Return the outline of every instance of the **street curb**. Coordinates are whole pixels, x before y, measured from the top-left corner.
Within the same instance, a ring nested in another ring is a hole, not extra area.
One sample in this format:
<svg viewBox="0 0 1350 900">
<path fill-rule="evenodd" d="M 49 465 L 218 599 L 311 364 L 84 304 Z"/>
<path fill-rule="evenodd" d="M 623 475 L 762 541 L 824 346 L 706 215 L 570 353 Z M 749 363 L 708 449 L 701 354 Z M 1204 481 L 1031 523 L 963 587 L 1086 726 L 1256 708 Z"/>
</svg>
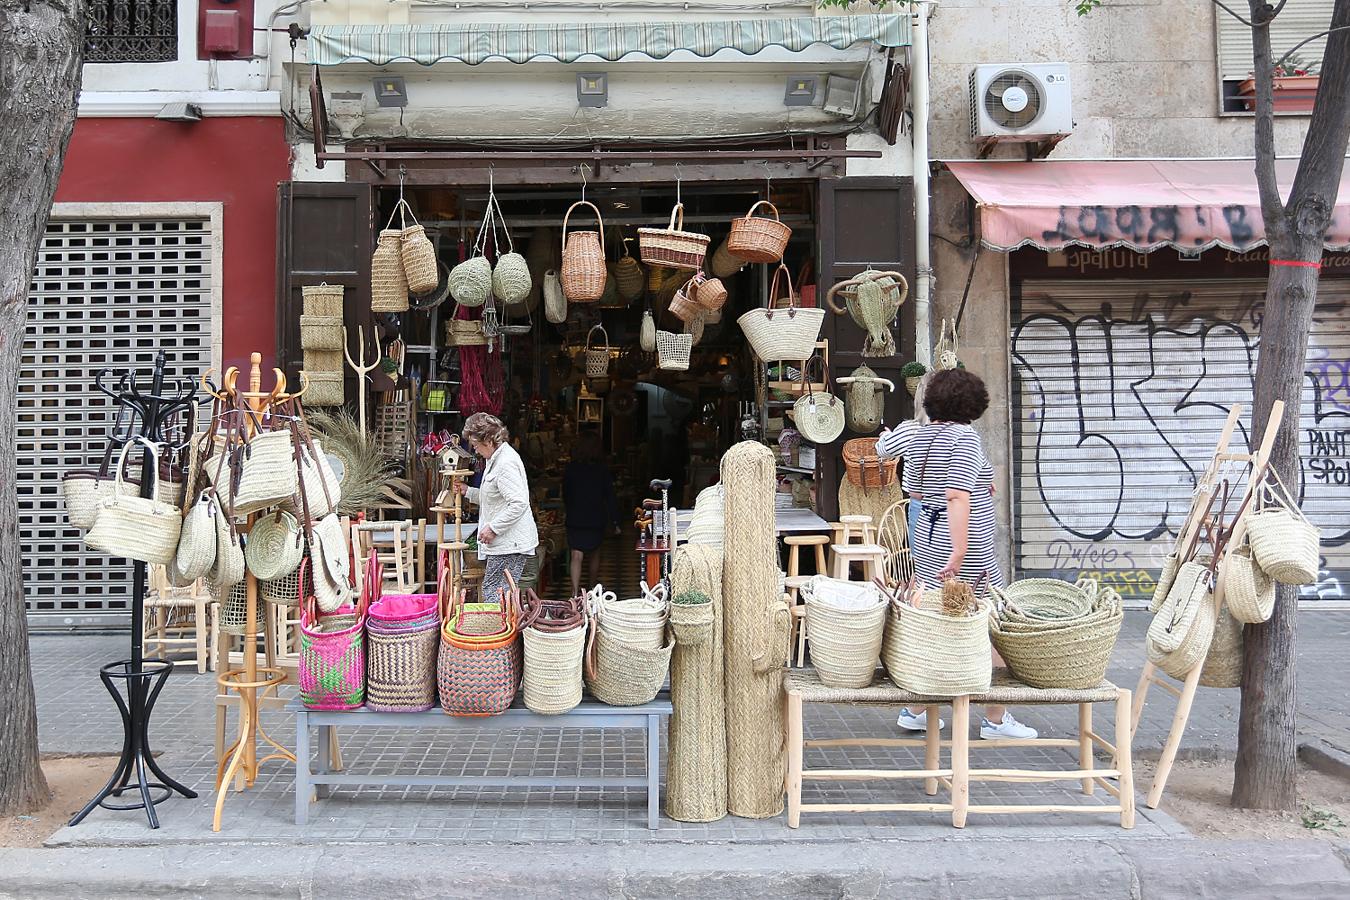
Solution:
<svg viewBox="0 0 1350 900">
<path fill-rule="evenodd" d="M 1297 751 L 1298 759 L 1305 765 L 1328 776 L 1350 780 L 1350 754 L 1323 739 L 1318 738 L 1298 745 Z"/>
<path fill-rule="evenodd" d="M 535 899 L 734 897 L 738 900 L 814 898 L 871 898 L 1034 897 L 1040 900 L 1091 898 L 1251 897 L 1273 900 L 1350 895 L 1350 868 L 1330 843 L 1317 841 L 1105 840 L 1002 841 L 933 840 L 761 846 L 727 844 L 613 845 L 476 844 L 472 846 L 339 844 L 312 847 L 187 845 L 161 847 L 0 850 L 0 898 L 126 897 L 279 898 L 476 898 L 509 890 Z"/>
</svg>

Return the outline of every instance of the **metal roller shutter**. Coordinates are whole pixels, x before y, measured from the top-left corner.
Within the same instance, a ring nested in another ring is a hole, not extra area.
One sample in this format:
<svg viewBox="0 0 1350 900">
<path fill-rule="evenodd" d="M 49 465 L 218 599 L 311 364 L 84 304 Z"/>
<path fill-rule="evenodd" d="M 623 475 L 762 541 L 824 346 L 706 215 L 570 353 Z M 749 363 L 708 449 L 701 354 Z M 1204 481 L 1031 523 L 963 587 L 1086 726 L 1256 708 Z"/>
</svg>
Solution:
<svg viewBox="0 0 1350 900">
<path fill-rule="evenodd" d="M 1249 423 L 1265 281 L 1188 279 L 1171 281 L 1024 281 L 1013 325 L 1015 561 L 1019 577 L 1099 577 L 1114 585 L 1129 603 L 1147 600 L 1170 542 L 1187 510 L 1195 476 L 1207 465 L 1229 405 L 1244 404 L 1243 428 Z M 1319 289 L 1300 419 L 1303 509 L 1323 532 L 1323 567 L 1318 583 L 1303 589 L 1304 599 L 1347 599 L 1343 586 L 1350 581 L 1350 379 L 1350 279 L 1324 279 Z"/>
<path fill-rule="evenodd" d="M 150 369 L 160 347 L 169 350 L 171 373 L 195 377 L 211 365 L 211 226 L 206 219 L 52 219 L 47 228 L 31 287 L 18 390 L 17 429 L 17 488 L 26 603 L 35 626 L 126 624 L 131 581 L 127 562 L 84 549 L 80 531 L 67 523 L 60 490 L 61 475 L 70 468 L 98 468 L 113 404 L 95 388 L 95 377 L 104 367 Z"/>
<path fill-rule="evenodd" d="M 1334 5 L 1333 0 L 1289 0 L 1269 28 L 1274 59 L 1278 60 L 1297 45 L 1329 29 Z M 1249 78 L 1253 68 L 1252 30 L 1216 5 L 1214 12 L 1216 19 L 1221 79 L 1241 81 Z M 1316 38 L 1298 49 L 1289 61 L 1319 67 L 1325 52 L 1326 37 Z M 1246 19 L 1251 15 L 1246 3 L 1232 7 Z"/>
</svg>

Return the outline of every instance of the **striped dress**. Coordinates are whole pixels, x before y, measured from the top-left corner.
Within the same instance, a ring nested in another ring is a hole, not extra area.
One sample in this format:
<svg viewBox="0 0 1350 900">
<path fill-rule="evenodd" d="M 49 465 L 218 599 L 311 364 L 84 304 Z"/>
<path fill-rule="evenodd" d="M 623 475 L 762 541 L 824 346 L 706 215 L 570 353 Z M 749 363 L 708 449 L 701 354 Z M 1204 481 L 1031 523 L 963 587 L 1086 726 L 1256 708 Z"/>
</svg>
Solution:
<svg viewBox="0 0 1350 900">
<path fill-rule="evenodd" d="M 994 474 L 976 430 L 968 424 L 904 422 L 894 430 L 883 432 L 876 447 L 880 456 L 904 459 L 903 490 L 912 497 L 922 498 L 922 510 L 911 533 L 911 546 L 917 578 L 931 589 L 940 585 L 939 573 L 945 567 L 952 551 L 946 507 L 946 494 L 951 489 L 971 494 L 967 549 L 959 575 L 961 580 L 973 584 L 986 571 L 992 585 L 1001 587 L 1004 583 L 995 548 L 996 522 L 991 489 Z"/>
</svg>

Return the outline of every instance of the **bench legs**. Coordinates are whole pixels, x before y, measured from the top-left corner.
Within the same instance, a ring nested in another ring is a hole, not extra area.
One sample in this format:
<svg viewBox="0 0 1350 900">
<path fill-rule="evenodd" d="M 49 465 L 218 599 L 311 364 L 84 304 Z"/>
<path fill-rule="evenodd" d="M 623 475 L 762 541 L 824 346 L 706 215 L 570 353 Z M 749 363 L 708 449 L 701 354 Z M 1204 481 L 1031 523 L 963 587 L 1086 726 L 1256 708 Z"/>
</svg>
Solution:
<svg viewBox="0 0 1350 900">
<path fill-rule="evenodd" d="M 930 771 L 937 770 L 940 766 L 941 739 L 940 734 L 940 706 L 926 706 L 926 714 L 927 726 L 925 738 L 925 769 Z M 938 781 L 936 777 L 924 779 L 925 793 L 929 796 L 935 796 L 938 791 Z"/>
<path fill-rule="evenodd" d="M 790 690 L 786 695 L 787 763 L 786 789 L 787 801 L 787 823 L 790 828 L 798 828 L 800 824 L 804 743 L 803 728 L 803 701 L 800 693 Z"/>
<path fill-rule="evenodd" d="M 302 709 L 296 712 L 297 733 L 295 747 L 296 768 L 295 789 L 295 825 L 306 825 L 308 806 L 311 800 L 310 773 L 310 758 L 308 712 Z"/>
<path fill-rule="evenodd" d="M 659 750 L 661 717 L 656 715 L 648 715 L 647 720 L 647 764 L 646 773 L 647 777 L 648 829 L 657 830 L 660 811 L 660 773 Z"/>
<path fill-rule="evenodd" d="M 951 756 L 952 784 L 951 792 L 952 822 L 954 827 L 961 828 L 965 827 L 969 803 L 969 728 L 970 722 L 969 711 L 970 705 L 968 696 L 959 696 L 952 699 L 953 722 L 952 727 Z"/>
<path fill-rule="evenodd" d="M 1118 782 L 1121 811 L 1121 826 L 1125 829 L 1133 829 L 1135 822 L 1135 803 L 1132 764 L 1132 735 L 1131 692 L 1127 690 L 1121 690 L 1117 696 L 1115 714 L 1115 742 L 1116 754 L 1115 767 L 1120 774 Z"/>
</svg>

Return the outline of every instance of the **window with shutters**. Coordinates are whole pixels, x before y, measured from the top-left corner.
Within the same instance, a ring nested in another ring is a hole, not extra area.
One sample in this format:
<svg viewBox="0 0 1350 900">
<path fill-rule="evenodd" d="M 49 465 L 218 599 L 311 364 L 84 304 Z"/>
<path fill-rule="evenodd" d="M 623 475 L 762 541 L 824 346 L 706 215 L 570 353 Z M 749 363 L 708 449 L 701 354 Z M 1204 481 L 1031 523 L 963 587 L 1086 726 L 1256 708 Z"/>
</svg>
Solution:
<svg viewBox="0 0 1350 900">
<path fill-rule="evenodd" d="M 1335 0 L 1288 0 L 1270 27 L 1273 58 L 1277 62 L 1290 53 L 1284 64 L 1288 71 L 1305 70 L 1315 74 L 1320 68 L 1326 41 L 1325 35 L 1314 37 L 1329 29 Z M 1251 29 L 1222 9 L 1216 6 L 1217 49 L 1219 73 L 1222 93 L 1222 111 L 1227 112 L 1250 112 L 1249 99 L 1243 96 L 1243 83 L 1252 77 L 1253 59 Z M 1246 19 L 1249 15 L 1246 4 L 1229 5 Z"/>
</svg>

